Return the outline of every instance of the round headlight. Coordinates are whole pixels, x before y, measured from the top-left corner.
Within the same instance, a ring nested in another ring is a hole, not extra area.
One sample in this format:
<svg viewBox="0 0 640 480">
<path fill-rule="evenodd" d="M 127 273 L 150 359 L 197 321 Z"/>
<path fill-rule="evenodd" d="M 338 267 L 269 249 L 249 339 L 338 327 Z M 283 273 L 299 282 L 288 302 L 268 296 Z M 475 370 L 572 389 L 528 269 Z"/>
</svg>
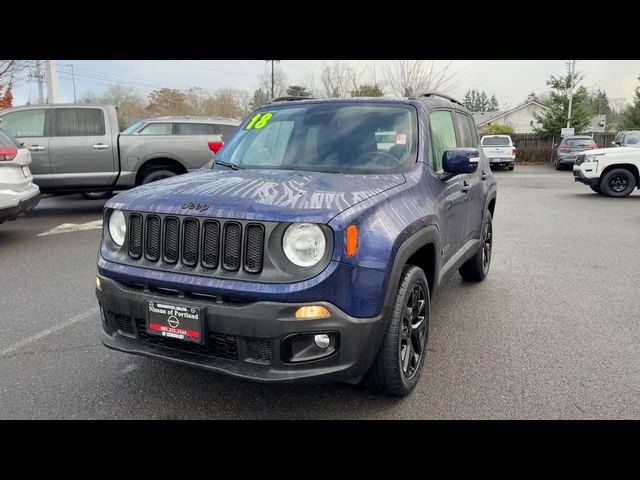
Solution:
<svg viewBox="0 0 640 480">
<path fill-rule="evenodd" d="M 114 243 L 121 247 L 124 242 L 127 228 L 126 224 L 126 220 L 124 214 L 119 210 L 114 210 L 111 214 L 109 220 L 109 233 Z"/>
<path fill-rule="evenodd" d="M 286 256 L 293 264 L 302 267 L 311 267 L 317 264 L 323 258 L 326 248 L 326 240 L 323 232 L 317 225 L 309 223 L 296 223 L 289 226 L 285 232 L 283 238 L 283 249 Z"/>
</svg>

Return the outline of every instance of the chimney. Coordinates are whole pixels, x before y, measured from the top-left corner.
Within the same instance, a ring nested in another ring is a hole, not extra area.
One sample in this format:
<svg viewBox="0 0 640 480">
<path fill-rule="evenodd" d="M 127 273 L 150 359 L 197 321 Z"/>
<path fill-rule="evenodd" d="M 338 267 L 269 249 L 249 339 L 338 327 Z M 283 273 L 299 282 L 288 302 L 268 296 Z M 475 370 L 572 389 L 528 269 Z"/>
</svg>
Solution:
<svg viewBox="0 0 640 480">
<path fill-rule="evenodd" d="M 527 103 L 529 102 L 536 101 L 536 96 L 534 92 L 531 92 L 527 97 Z"/>
</svg>

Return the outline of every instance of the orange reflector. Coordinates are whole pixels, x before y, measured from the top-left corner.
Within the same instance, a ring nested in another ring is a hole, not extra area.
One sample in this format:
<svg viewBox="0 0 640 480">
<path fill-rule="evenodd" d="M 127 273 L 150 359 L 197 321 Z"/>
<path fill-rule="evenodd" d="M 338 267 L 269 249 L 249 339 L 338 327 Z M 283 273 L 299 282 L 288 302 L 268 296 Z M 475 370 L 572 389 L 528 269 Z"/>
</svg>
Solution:
<svg viewBox="0 0 640 480">
<path fill-rule="evenodd" d="M 347 226 L 346 231 L 346 255 L 350 257 L 355 255 L 357 249 L 358 237 L 358 231 L 356 225 L 351 225 Z"/>
<path fill-rule="evenodd" d="M 295 314 L 295 318 L 300 319 L 309 319 L 329 317 L 331 313 L 325 307 L 321 306 L 303 306 L 298 308 Z"/>
</svg>

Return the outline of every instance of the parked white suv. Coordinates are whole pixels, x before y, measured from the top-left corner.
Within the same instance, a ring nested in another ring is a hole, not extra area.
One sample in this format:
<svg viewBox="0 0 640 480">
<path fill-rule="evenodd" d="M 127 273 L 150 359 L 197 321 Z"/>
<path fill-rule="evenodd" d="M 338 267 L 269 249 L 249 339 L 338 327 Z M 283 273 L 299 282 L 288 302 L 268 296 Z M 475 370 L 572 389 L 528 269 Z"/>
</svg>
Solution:
<svg viewBox="0 0 640 480">
<path fill-rule="evenodd" d="M 639 173 L 640 169 L 640 149 L 631 147 L 595 149 L 579 154 L 573 167 L 574 180 L 588 185 L 593 191 L 612 197 L 625 197 L 631 194 L 634 189 L 640 187 Z"/>
<path fill-rule="evenodd" d="M 485 156 L 489 158 L 491 167 L 497 166 L 508 167 L 509 170 L 513 170 L 515 165 L 516 149 L 509 135 L 486 135 L 481 138 L 481 143 Z"/>
<path fill-rule="evenodd" d="M 40 192 L 38 186 L 34 184 L 29 166 L 31 162 L 31 156 L 30 151 L 15 140 L 0 128 L 0 223 L 17 218 L 33 209 L 40 200 Z"/>
</svg>

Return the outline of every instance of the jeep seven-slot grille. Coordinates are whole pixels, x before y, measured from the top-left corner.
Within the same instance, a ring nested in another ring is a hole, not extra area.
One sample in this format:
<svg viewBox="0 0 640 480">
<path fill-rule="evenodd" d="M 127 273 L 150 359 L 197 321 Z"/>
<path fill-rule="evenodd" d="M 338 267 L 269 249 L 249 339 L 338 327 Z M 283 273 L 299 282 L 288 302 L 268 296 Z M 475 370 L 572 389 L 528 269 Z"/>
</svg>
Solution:
<svg viewBox="0 0 640 480">
<path fill-rule="evenodd" d="M 128 243 L 129 258 L 139 259 L 143 257 L 148 261 L 182 265 L 193 268 L 201 266 L 207 269 L 216 269 L 221 268 L 227 271 L 234 272 L 243 268 L 245 272 L 256 274 L 262 272 L 264 260 L 265 227 L 257 223 L 248 223 L 245 228 L 240 222 L 209 219 L 201 220 L 193 217 L 181 218 L 172 216 L 144 215 L 132 212 L 129 216 Z"/>
</svg>

